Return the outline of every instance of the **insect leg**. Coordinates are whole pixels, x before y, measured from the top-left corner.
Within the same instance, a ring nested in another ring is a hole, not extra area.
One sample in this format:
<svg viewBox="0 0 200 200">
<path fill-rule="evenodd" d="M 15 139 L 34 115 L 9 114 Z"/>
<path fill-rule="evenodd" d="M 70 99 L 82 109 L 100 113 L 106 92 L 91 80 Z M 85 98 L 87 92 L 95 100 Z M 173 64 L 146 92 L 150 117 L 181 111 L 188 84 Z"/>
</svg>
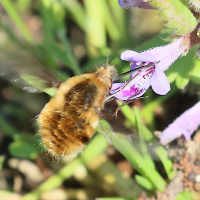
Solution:
<svg viewBox="0 0 200 200">
<path fill-rule="evenodd" d="M 99 123 L 98 126 L 103 133 L 106 139 L 110 146 L 112 144 L 106 133 L 103 128 Z"/>
<path fill-rule="evenodd" d="M 128 103 L 141 99 L 146 98 L 149 96 L 134 98 L 136 99 L 130 100 L 130 99 L 135 96 L 135 95 L 130 97 L 120 105 L 116 110 L 114 114 L 115 117 L 117 117 L 117 114 L 121 108 L 125 105 L 130 104 Z"/>
</svg>

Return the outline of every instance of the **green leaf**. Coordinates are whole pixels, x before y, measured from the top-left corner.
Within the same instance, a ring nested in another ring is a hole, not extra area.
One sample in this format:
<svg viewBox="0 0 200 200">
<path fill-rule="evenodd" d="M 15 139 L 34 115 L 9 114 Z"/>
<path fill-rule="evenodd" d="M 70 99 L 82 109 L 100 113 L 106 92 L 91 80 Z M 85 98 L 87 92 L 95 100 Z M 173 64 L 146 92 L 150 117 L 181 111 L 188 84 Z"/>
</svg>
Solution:
<svg viewBox="0 0 200 200">
<path fill-rule="evenodd" d="M 182 89 L 183 88 L 187 85 L 188 82 L 190 77 L 190 73 L 191 73 L 195 65 L 195 58 L 194 60 L 196 48 L 195 46 L 194 48 L 192 48 L 190 52 L 185 56 L 184 56 L 179 59 L 166 71 L 166 75 L 170 77 L 171 76 L 171 82 L 174 78 L 176 80 L 176 84 L 178 88 Z"/>
<path fill-rule="evenodd" d="M 153 190 L 154 188 L 153 184 L 149 181 L 150 180 L 146 178 L 146 177 L 138 175 L 135 175 L 135 178 L 136 182 L 146 189 L 149 190 Z"/>
<path fill-rule="evenodd" d="M 25 141 L 16 141 L 12 142 L 9 146 L 9 151 L 12 155 L 12 156 L 20 158 L 33 159 L 37 158 L 39 149 L 38 149 L 37 145 L 34 145 L 33 143 Z"/>
<path fill-rule="evenodd" d="M 41 139 L 39 134 L 38 134 L 35 136 L 33 136 L 28 133 L 17 133 L 19 134 L 15 134 L 13 138 L 15 140 L 14 142 L 10 144 L 9 149 L 10 153 L 14 156 L 21 158 L 35 159 L 38 155 L 39 151 L 41 151 L 43 147 L 40 144 L 40 139 Z"/>
<path fill-rule="evenodd" d="M 179 77 L 181 76 L 177 76 L 176 80 L 176 84 L 179 89 L 182 89 L 188 84 L 189 80 L 190 79 Z"/>
<path fill-rule="evenodd" d="M 111 1 L 106 1 L 109 3 L 108 8 L 109 6 L 111 10 L 113 15 L 114 21 L 117 25 L 117 26 L 120 31 L 120 37 L 121 39 L 119 40 L 123 41 L 123 44 L 128 44 L 129 42 L 129 38 L 130 40 L 129 36 L 130 36 L 128 33 L 128 27 L 126 23 L 127 22 L 126 18 L 126 14 L 127 14 L 126 10 L 120 7 L 118 3 L 118 1 L 117 1 L 109 0 Z"/>
<path fill-rule="evenodd" d="M 191 32 L 196 28 L 197 24 L 197 22 L 191 11 L 189 9 L 181 0 L 175 0 L 177 1 L 171 0 L 167 0 L 163 1 L 157 0 L 148 0 L 149 4 L 158 9 L 159 9 L 159 17 L 167 22 L 166 26 L 170 28 L 172 28 L 176 30 L 176 33 L 181 35 L 186 34 Z"/>
<path fill-rule="evenodd" d="M 80 27 L 85 31 L 86 29 L 85 25 L 86 17 L 86 13 L 83 7 L 79 1 L 69 0 L 65 1 L 67 0 L 61 0 L 64 6 L 66 6 L 67 10 L 69 10 L 70 13 L 73 19 L 79 26 Z"/>
<path fill-rule="evenodd" d="M 106 35 L 106 30 L 104 18 L 104 13 L 102 0 L 85 0 L 83 1 L 86 11 L 87 14 L 86 19 L 86 26 L 85 24 L 86 30 L 85 28 L 87 35 L 88 47 L 90 51 L 90 54 L 94 56 L 98 56 L 98 54 L 99 54 L 97 49 L 105 48 L 107 46 Z"/>
<path fill-rule="evenodd" d="M 11 1 L 9 0 L 2 0 L 0 1 L 2 5 L 9 15 L 10 17 L 21 32 L 24 38 L 29 42 L 33 42 L 33 39 L 30 33 L 25 25 L 25 24 L 22 20 L 15 7 Z"/>
<path fill-rule="evenodd" d="M 4 133 L 6 135 L 10 137 L 14 137 L 18 132 L 18 131 L 14 129 L 12 125 L 6 121 L 2 115 L 0 115 L 0 125 L 1 129 Z"/>
<path fill-rule="evenodd" d="M 25 195 L 20 199 L 25 200 L 36 200 L 40 199 L 40 197 L 44 192 L 51 191 L 54 189 L 59 187 L 65 180 L 70 178 L 74 173 L 78 166 L 82 165 L 83 163 L 86 164 L 90 162 L 101 153 L 104 152 L 108 145 L 108 144 L 104 136 L 100 134 L 97 134 L 92 140 L 83 152 L 80 157 L 77 158 L 73 160 L 62 168 L 61 168 L 59 172 L 55 174 L 46 180 L 36 188 Z"/>
<path fill-rule="evenodd" d="M 152 168 L 149 164 L 136 150 L 126 139 L 121 138 L 116 132 L 113 139 L 113 144 L 118 151 L 128 160 L 140 174 L 148 178 L 149 180 L 157 190 L 162 191 L 163 191 L 165 186 L 166 186 L 166 182 L 164 180 L 160 175 L 155 168 Z"/>
<path fill-rule="evenodd" d="M 15 199 L 20 199 L 20 195 L 17 195 L 16 193 L 8 191 L 9 190 L 0 190 L 0 195 L 1 199 L 11 199 L 11 196 L 14 196 Z"/>
<path fill-rule="evenodd" d="M 177 76 L 177 72 L 173 72 L 175 73 L 168 74 L 167 77 L 169 82 L 171 83 L 175 81 Z"/>
<path fill-rule="evenodd" d="M 62 61 L 65 65 L 71 67 L 70 62 L 67 56 L 66 57 L 66 52 L 61 49 L 54 41 L 48 38 L 44 38 L 43 45 L 45 47 L 46 51 L 47 51 L 51 54 L 50 55 L 54 57 L 54 59 L 58 59 Z"/>
<path fill-rule="evenodd" d="M 43 89 L 43 91 L 52 97 L 55 96 L 56 93 L 58 89 L 56 88 L 45 88 L 47 89 Z"/>
<path fill-rule="evenodd" d="M 17 5 L 20 11 L 24 11 L 25 12 L 30 9 L 31 5 L 31 0 L 18 0 L 17 3 Z"/>
<path fill-rule="evenodd" d="M 191 80 L 196 83 L 199 84 L 200 82 L 200 60 L 199 59 L 195 59 L 195 62 L 194 67 L 189 74 Z"/>
<path fill-rule="evenodd" d="M 0 156 L 0 172 L 3 166 L 3 164 L 5 160 L 5 156 L 4 155 Z"/>
<path fill-rule="evenodd" d="M 179 193 L 176 199 L 177 200 L 198 200 L 200 198 L 198 194 L 194 192 L 188 191 L 184 191 L 180 193 Z"/>
<path fill-rule="evenodd" d="M 133 126 L 134 128 L 136 125 L 136 118 L 134 114 L 132 109 L 127 105 L 126 105 L 122 107 L 121 110 L 121 111 L 124 115 L 131 123 Z M 143 135 L 145 139 L 146 142 L 147 140 L 147 142 L 153 139 L 153 133 L 152 135 L 151 131 L 149 131 L 147 127 L 143 125 L 142 129 L 143 131 Z M 119 106 L 122 104 L 118 103 Z"/>
<path fill-rule="evenodd" d="M 103 18 L 105 26 L 111 39 L 115 41 L 115 40 L 119 40 L 121 35 L 121 30 L 119 28 L 118 23 L 114 23 L 114 18 L 113 20 L 111 9 L 110 11 L 107 3 L 107 1 L 101 1 L 101 4 L 102 8 L 104 15 L 103 13 Z"/>
<path fill-rule="evenodd" d="M 136 117 L 137 123 L 137 127 L 139 135 L 140 141 L 140 145 L 142 153 L 142 155 L 144 158 L 147 163 L 148 161 L 148 165 L 153 168 L 155 168 L 154 162 L 153 161 L 151 157 L 148 153 L 148 151 L 147 147 L 145 143 L 144 135 L 143 126 L 140 113 L 139 109 L 135 106 L 134 108 L 134 112 Z"/>
<path fill-rule="evenodd" d="M 173 168 L 173 164 L 172 162 L 168 157 L 167 151 L 161 146 L 159 146 L 155 151 L 158 156 L 162 162 L 164 167 L 169 179 L 170 179 L 171 181 L 174 176 L 176 172 L 177 171 L 173 171 L 172 168 Z"/>
<path fill-rule="evenodd" d="M 145 121 L 148 126 L 151 126 L 152 124 L 152 115 L 154 115 L 155 108 L 159 106 L 168 99 L 175 93 L 177 92 L 177 88 L 172 85 L 172 90 L 166 95 L 157 97 L 156 99 L 146 105 L 143 109 L 141 113 L 142 117 Z"/>
<path fill-rule="evenodd" d="M 78 75 L 82 73 L 82 72 L 77 62 L 71 49 L 70 44 L 66 36 L 66 26 L 64 23 L 64 11 L 62 5 L 56 1 L 50 1 L 42 0 L 42 15 L 44 24 L 45 36 L 43 39 L 43 44 L 48 52 L 50 52 L 54 60 L 59 59 L 68 67 L 69 67 L 73 70 L 75 75 Z M 61 47 L 55 42 L 54 37 L 58 38 L 59 39 L 62 46 Z M 59 9 L 61 13 L 61 17 L 59 14 L 59 16 L 55 14 L 55 10 L 57 12 Z"/>
<path fill-rule="evenodd" d="M 103 136 L 100 130 L 100 134 L 96 135 L 92 140 L 92 142 L 88 144 L 87 148 L 85 149 L 81 155 L 81 157 L 82 161 L 87 162 L 85 163 L 89 162 L 94 159 L 96 155 L 98 155 L 105 150 L 106 150 L 106 149 L 109 145 L 104 136 L 104 134 Z"/>
</svg>

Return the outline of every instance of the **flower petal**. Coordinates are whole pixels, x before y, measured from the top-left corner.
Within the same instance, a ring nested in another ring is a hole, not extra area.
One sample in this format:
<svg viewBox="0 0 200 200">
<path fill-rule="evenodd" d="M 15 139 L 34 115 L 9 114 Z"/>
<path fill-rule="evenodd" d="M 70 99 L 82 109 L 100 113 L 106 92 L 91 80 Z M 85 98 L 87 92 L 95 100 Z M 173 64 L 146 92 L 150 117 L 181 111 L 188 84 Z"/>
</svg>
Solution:
<svg viewBox="0 0 200 200">
<path fill-rule="evenodd" d="M 155 71 L 152 78 L 151 79 L 151 83 L 152 89 L 153 89 L 155 93 L 162 95 L 168 94 L 167 93 L 170 91 L 171 87 L 170 89 L 170 84 L 165 74 L 159 67 L 158 65 L 155 69 Z"/>
<path fill-rule="evenodd" d="M 150 85 L 150 80 L 152 77 L 154 70 L 155 66 L 151 68 L 146 70 L 144 70 L 137 75 L 137 76 L 133 78 L 127 83 L 123 83 L 120 88 L 113 90 L 115 91 L 110 91 L 111 94 L 114 94 L 114 95 L 117 99 L 122 100 L 132 100 L 139 97 L 143 95 L 149 87 Z M 115 85 L 116 83 L 113 84 L 113 88 L 117 88 L 117 86 L 119 86 L 119 82 L 118 85 Z M 113 93 L 117 93 L 115 94 Z"/>
<path fill-rule="evenodd" d="M 135 61 L 131 63 L 131 69 L 129 70 L 132 70 L 138 67 L 138 66 Z M 139 71 L 135 71 L 131 73 L 130 76 L 130 80 L 139 73 L 137 72 Z"/>
<path fill-rule="evenodd" d="M 114 95 L 117 99 L 122 100 L 129 100 L 127 99 L 131 100 L 141 96 L 147 91 L 142 88 L 140 91 L 132 82 L 129 82 L 124 88 L 120 90 Z"/>
<path fill-rule="evenodd" d="M 117 90 L 125 85 L 125 83 L 114 83 L 113 82 L 112 87 L 110 91 L 111 94 L 114 94 L 116 91 Z"/>
<path fill-rule="evenodd" d="M 134 61 L 143 62 L 149 62 L 147 63 L 152 62 L 154 63 L 160 60 L 155 59 L 157 58 L 151 54 L 147 52 L 143 52 L 141 53 L 135 54 L 134 59 Z"/>
<path fill-rule="evenodd" d="M 134 61 L 134 56 L 138 54 L 140 54 L 136 52 L 131 50 L 127 50 L 121 53 L 121 57 L 119 57 L 123 60 L 130 61 Z"/>
<path fill-rule="evenodd" d="M 153 55 L 147 52 L 138 53 L 134 51 L 130 50 L 127 50 L 121 53 L 121 59 L 124 60 L 129 61 L 144 62 L 153 62 L 153 63 L 158 61 Z"/>
<path fill-rule="evenodd" d="M 154 8 L 153 7 L 148 4 L 150 3 L 145 2 L 142 0 L 118 0 L 119 5 L 124 8 L 135 7 L 137 7 L 147 9 L 156 9 Z"/>
<path fill-rule="evenodd" d="M 188 42 L 186 37 L 180 37 L 180 38 L 173 42 L 167 45 L 163 46 L 156 47 L 152 49 L 147 50 L 146 53 L 148 53 L 155 57 L 156 57 L 157 61 L 161 61 L 158 64 L 161 70 L 163 71 L 167 70 L 174 61 L 178 59 L 178 57 L 185 53 L 189 47 L 188 46 Z"/>
<path fill-rule="evenodd" d="M 200 102 L 199 102 L 196 104 L 191 108 L 186 111 L 178 118 L 164 130 L 160 138 L 160 140 L 161 144 L 165 145 L 167 144 L 176 138 L 181 137 L 179 136 L 184 135 L 187 141 L 188 140 L 190 139 L 193 132 L 197 129 L 200 124 Z"/>
</svg>

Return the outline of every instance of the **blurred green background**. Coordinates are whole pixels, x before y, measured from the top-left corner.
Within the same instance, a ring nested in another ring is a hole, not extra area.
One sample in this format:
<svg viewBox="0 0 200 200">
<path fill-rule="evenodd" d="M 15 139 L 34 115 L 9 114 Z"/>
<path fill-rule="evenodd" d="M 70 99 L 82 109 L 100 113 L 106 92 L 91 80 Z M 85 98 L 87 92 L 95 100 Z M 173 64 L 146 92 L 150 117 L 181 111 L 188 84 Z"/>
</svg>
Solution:
<svg viewBox="0 0 200 200">
<path fill-rule="evenodd" d="M 112 112 L 117 106 L 116 102 L 111 102 L 105 106 L 104 119 L 112 118 L 108 123 L 102 119 L 101 124 L 110 137 L 112 127 L 115 133 L 113 140 L 113 146 L 109 146 L 103 135 L 99 130 L 83 153 L 69 163 L 67 163 L 61 159 L 48 155 L 40 142 L 36 120 L 39 113 L 51 97 L 45 93 L 35 93 L 33 88 L 24 81 L 20 75 L 25 74 L 40 78 L 32 82 L 33 85 L 40 88 L 40 82 L 44 77 L 45 85 L 51 87 L 56 81 L 55 77 L 63 81 L 72 76 L 93 71 L 108 61 L 106 56 L 108 52 L 108 60 L 113 59 L 111 64 L 115 65 L 120 73 L 129 70 L 129 63 L 120 60 L 120 54 L 125 50 L 129 49 L 140 51 L 153 47 L 167 44 L 166 40 L 161 39 L 169 37 L 169 31 L 164 29 L 164 23 L 158 18 L 156 10 L 145 10 L 136 8 L 126 9 L 121 8 L 116 0 L 21 0 L 0 0 L 0 106 L 0 165 L 1 169 L 0 178 L 0 199 L 28 199 L 91 199 L 107 197 L 116 197 L 136 199 L 136 196 L 144 192 L 149 196 L 154 195 L 156 191 L 162 192 L 175 173 L 172 168 L 172 161 L 168 159 L 166 150 L 159 145 L 151 150 L 145 143 L 151 141 L 156 145 L 158 140 L 154 138 L 153 131 L 157 130 L 161 131 L 181 113 L 197 101 L 197 96 L 185 94 L 180 94 L 178 89 L 185 87 L 189 81 L 188 74 L 180 74 L 173 68 L 167 72 L 169 79 L 172 84 L 172 89 L 168 95 L 164 96 L 155 95 L 150 88 L 147 94 L 148 98 L 133 102 L 130 106 L 137 106 L 132 109 L 128 106 L 123 107 L 117 120 L 112 116 Z M 183 62 L 189 62 L 195 51 L 191 51 L 190 57 L 185 57 Z M 193 75 L 193 82 L 199 85 L 199 78 Z M 160 174 L 157 169 L 158 165 L 165 172 Z M 190 63 L 192 72 L 195 61 Z M 128 130 L 135 133 L 128 136 Z M 45 72 L 56 75 L 46 76 Z M 182 103 L 177 106 L 181 98 Z M 178 62 L 173 66 L 179 66 Z M 27 89 L 33 93 L 26 92 Z"/>
</svg>

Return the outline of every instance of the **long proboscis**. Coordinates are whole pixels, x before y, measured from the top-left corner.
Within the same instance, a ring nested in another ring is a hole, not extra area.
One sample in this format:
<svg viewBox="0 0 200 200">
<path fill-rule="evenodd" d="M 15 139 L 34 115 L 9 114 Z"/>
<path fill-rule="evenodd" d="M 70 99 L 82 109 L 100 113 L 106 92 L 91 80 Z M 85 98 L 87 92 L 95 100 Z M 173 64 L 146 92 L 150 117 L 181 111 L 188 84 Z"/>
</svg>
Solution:
<svg viewBox="0 0 200 200">
<path fill-rule="evenodd" d="M 159 60 L 158 62 L 145 65 L 144 64 L 143 62 L 140 66 L 139 64 L 138 67 L 128 71 L 124 73 L 119 75 L 113 79 L 113 82 L 119 80 L 123 77 L 128 75 L 134 72 L 135 71 L 136 71 L 146 68 L 150 67 L 155 66 L 155 64 L 159 63 Z"/>
</svg>

